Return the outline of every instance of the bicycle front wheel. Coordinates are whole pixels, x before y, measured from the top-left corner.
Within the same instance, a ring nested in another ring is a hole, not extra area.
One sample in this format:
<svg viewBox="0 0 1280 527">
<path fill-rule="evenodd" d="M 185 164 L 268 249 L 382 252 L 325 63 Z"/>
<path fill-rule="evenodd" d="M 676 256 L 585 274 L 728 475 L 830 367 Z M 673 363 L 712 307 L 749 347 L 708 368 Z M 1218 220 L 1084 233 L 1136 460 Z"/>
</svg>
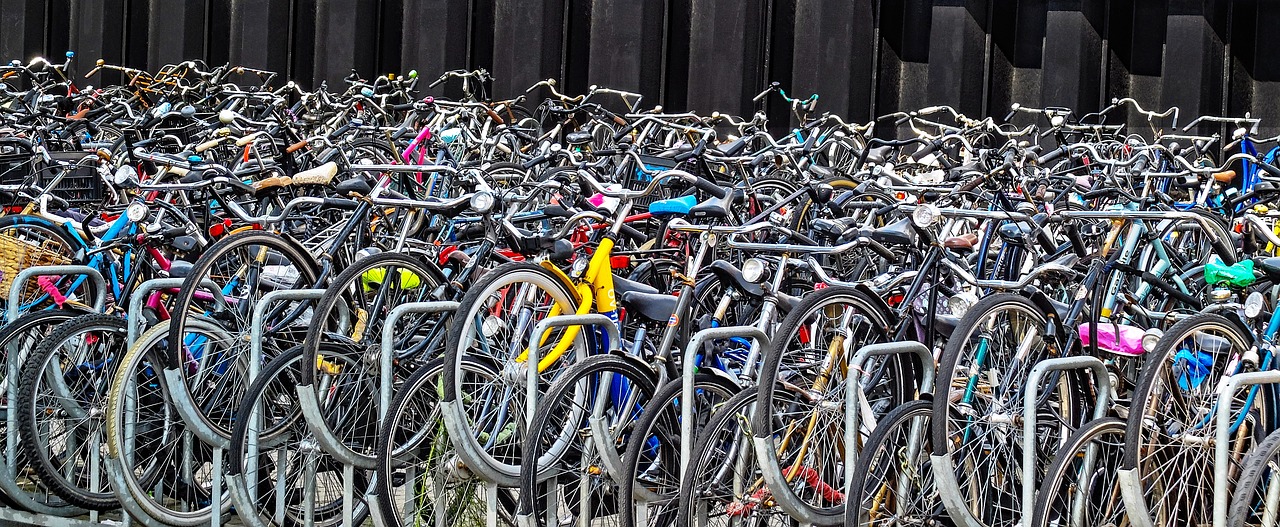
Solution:
<svg viewBox="0 0 1280 527">
<path fill-rule="evenodd" d="M 575 313 L 579 300 L 566 284 L 549 271 L 531 263 L 516 262 L 502 265 L 488 272 L 471 286 L 454 316 L 446 341 L 442 408 L 450 438 L 456 443 L 458 454 L 467 465 L 487 479 L 508 486 L 517 486 L 521 465 L 521 449 L 526 419 L 527 365 L 523 358 L 537 323 L 551 316 Z M 534 344 L 540 358 L 539 393 L 543 391 L 570 365 L 587 355 L 586 339 L 580 327 L 551 329 Z M 490 380 L 466 376 L 462 365 L 467 359 L 496 366 L 502 372 Z M 558 345 L 562 351 L 558 357 L 548 357 Z"/>
</svg>

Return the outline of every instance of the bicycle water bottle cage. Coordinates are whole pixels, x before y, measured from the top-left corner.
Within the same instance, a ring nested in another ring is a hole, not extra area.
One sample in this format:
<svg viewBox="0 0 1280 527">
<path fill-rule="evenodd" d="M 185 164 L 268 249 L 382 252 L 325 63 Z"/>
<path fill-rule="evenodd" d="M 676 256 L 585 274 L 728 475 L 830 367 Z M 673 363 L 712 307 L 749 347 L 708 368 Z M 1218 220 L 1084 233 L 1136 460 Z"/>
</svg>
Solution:
<svg viewBox="0 0 1280 527">
<path fill-rule="evenodd" d="M 1219 259 L 1215 257 L 1205 266 L 1204 276 L 1207 283 L 1215 285 L 1228 285 L 1239 288 L 1247 287 L 1255 282 L 1257 278 L 1254 274 L 1254 262 L 1250 260 L 1244 260 L 1232 265 L 1226 265 Z"/>
</svg>

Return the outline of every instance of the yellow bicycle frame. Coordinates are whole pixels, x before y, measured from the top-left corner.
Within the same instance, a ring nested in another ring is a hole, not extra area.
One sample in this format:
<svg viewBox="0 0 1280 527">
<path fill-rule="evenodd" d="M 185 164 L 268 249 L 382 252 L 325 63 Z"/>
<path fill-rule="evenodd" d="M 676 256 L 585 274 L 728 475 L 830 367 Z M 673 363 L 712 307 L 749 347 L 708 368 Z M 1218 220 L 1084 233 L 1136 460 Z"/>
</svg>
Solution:
<svg viewBox="0 0 1280 527">
<path fill-rule="evenodd" d="M 574 289 L 579 301 L 575 314 L 580 315 L 590 313 L 594 299 L 598 312 L 605 313 L 615 312 L 617 308 L 611 262 L 611 254 L 615 242 L 610 238 L 606 237 L 599 243 L 581 280 L 575 283 L 571 282 L 558 268 L 548 262 L 543 262 L 543 266 L 559 276 Z M 554 348 L 540 359 L 538 366 L 539 372 L 543 372 L 558 360 L 570 347 L 581 329 L 581 326 L 569 326 Z M 551 308 L 548 316 L 553 317 L 562 313 L 564 307 L 558 303 Z M 539 346 L 544 345 L 550 336 L 550 329 L 539 336 Z M 528 347 L 516 359 L 517 364 L 525 362 L 528 357 Z"/>
</svg>

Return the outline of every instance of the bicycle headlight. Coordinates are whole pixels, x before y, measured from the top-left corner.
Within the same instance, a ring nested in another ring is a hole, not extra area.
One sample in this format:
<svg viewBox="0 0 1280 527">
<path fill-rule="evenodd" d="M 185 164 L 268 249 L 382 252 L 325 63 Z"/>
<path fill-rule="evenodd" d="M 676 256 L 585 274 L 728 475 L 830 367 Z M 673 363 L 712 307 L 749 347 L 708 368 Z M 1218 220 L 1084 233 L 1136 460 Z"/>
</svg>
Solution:
<svg viewBox="0 0 1280 527">
<path fill-rule="evenodd" d="M 1244 306 L 1244 311 L 1247 318 L 1255 318 L 1261 314 L 1263 310 L 1265 302 L 1263 295 L 1259 291 L 1254 291 L 1247 296 Z"/>
<path fill-rule="evenodd" d="M 137 174 L 134 168 L 130 165 L 125 164 L 119 167 L 113 174 L 113 182 L 118 186 L 122 186 L 128 183 L 132 179 L 137 177 Z"/>
<path fill-rule="evenodd" d="M 765 263 L 761 260 L 757 258 L 749 258 L 744 262 L 741 270 L 744 280 L 751 283 L 758 283 L 763 279 L 766 269 Z"/>
<path fill-rule="evenodd" d="M 148 216 L 148 207 L 143 203 L 136 202 L 129 205 L 126 210 L 126 217 L 132 222 L 137 223 L 142 221 Z"/>
<path fill-rule="evenodd" d="M 936 206 L 929 204 L 921 204 L 916 207 L 912 214 L 912 221 L 917 227 L 924 228 L 934 223 L 940 215 L 940 211 Z"/>
<path fill-rule="evenodd" d="M 492 193 L 486 192 L 477 192 L 470 198 L 470 208 L 480 214 L 485 214 L 491 211 L 496 203 L 496 199 Z"/>
<path fill-rule="evenodd" d="M 571 276 L 575 278 L 581 277 L 586 271 L 590 263 L 590 259 L 581 256 L 574 259 L 571 269 Z"/>
<path fill-rule="evenodd" d="M 958 317 L 962 317 L 978 300 L 975 294 L 966 291 L 953 295 L 946 300 L 949 313 L 953 316 Z"/>
<path fill-rule="evenodd" d="M 1142 347 L 1144 351 L 1148 353 L 1152 351 L 1163 335 L 1162 331 L 1158 329 L 1153 328 L 1145 331 L 1142 340 Z"/>
</svg>

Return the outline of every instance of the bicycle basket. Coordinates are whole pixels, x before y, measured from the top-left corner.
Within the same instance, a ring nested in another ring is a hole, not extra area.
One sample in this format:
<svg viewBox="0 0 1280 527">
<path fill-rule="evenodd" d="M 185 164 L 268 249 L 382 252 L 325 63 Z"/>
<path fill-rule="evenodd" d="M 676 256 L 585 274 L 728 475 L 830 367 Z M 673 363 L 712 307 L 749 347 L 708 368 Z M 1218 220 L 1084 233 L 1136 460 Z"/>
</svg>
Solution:
<svg viewBox="0 0 1280 527">
<path fill-rule="evenodd" d="M 70 259 L 66 256 L 40 245 L 19 238 L 9 233 L 0 233 L 0 294 L 4 294 L 6 299 L 13 285 L 13 281 L 22 270 L 36 266 L 61 265 L 69 263 Z M 32 298 L 39 293 L 39 284 L 34 280 L 30 280 L 25 284 L 22 299 Z"/>
<path fill-rule="evenodd" d="M 644 171 L 667 171 L 676 168 L 680 163 L 673 159 L 642 154 L 638 156 L 645 170 L 638 166 L 632 166 L 629 171 L 625 173 L 624 187 L 629 190 L 643 190 L 649 185 L 654 175 Z M 658 190 L 652 194 L 638 199 L 634 202 L 633 207 L 637 212 L 644 212 L 648 210 L 648 206 L 654 201 L 669 198 L 670 191 L 664 188 Z"/>
</svg>

